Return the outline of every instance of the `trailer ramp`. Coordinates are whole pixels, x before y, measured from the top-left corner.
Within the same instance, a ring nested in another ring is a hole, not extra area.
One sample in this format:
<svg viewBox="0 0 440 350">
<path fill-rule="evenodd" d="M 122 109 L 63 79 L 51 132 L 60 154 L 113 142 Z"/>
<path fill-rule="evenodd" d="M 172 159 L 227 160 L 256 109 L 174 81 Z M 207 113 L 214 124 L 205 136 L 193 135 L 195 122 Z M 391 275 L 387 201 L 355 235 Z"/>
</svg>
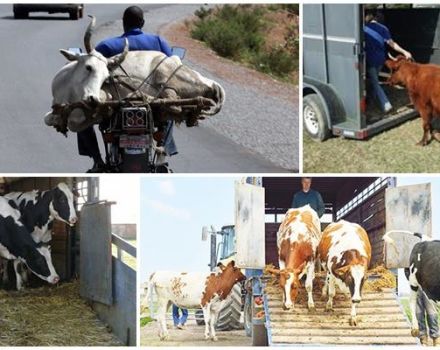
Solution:
<svg viewBox="0 0 440 350">
<path fill-rule="evenodd" d="M 356 327 L 349 326 L 349 320 L 351 308 L 350 297 L 339 292 L 335 296 L 333 306 L 334 312 L 325 312 L 326 299 L 322 300 L 319 292 L 314 294 L 316 311 L 312 313 L 307 310 L 306 294 L 304 288 L 300 291 L 294 310 L 283 310 L 282 303 L 282 296 L 280 288 L 272 283 L 267 283 L 265 289 L 266 315 L 266 322 L 268 331 L 269 345 L 296 345 L 300 344 L 315 345 L 417 345 L 419 341 L 411 336 L 410 326 L 402 310 L 392 289 L 384 289 L 379 292 L 364 292 L 361 303 L 357 307 L 358 323 Z"/>
</svg>

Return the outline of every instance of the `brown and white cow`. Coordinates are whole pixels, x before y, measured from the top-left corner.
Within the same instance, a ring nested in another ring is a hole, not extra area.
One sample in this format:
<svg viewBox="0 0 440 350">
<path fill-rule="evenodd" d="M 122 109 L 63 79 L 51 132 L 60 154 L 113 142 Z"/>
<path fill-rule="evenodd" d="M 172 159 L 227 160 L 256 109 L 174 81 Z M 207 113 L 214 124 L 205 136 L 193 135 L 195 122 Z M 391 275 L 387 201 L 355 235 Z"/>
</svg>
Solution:
<svg viewBox="0 0 440 350">
<path fill-rule="evenodd" d="M 371 258 L 371 247 L 367 233 L 360 225 L 343 220 L 329 224 L 323 232 L 321 241 L 318 250 L 318 255 L 322 265 L 327 272 L 325 284 L 322 291 L 323 297 L 328 296 L 328 301 L 326 307 L 326 311 L 333 311 L 333 298 L 335 295 L 335 283 L 343 291 L 350 292 L 352 304 L 350 324 L 355 327 L 357 323 L 356 316 L 356 304 L 360 303 L 363 284 L 365 280 L 366 274 Z"/>
<path fill-rule="evenodd" d="M 166 314 L 170 305 L 174 304 L 182 308 L 202 308 L 205 322 L 205 338 L 216 341 L 215 326 L 219 312 L 224 307 L 225 301 L 230 294 L 231 290 L 236 283 L 242 281 L 246 278 L 242 273 L 239 268 L 235 267 L 235 262 L 231 261 L 225 266 L 219 262 L 219 273 L 205 273 L 193 272 L 189 273 L 165 271 L 157 271 L 150 276 L 147 295 L 147 299 L 151 298 L 154 290 L 157 296 L 157 318 L 159 329 L 159 336 L 161 340 L 165 340 L 168 336 L 168 332 L 166 324 Z"/>
<path fill-rule="evenodd" d="M 305 275 L 307 275 L 305 285 L 308 295 L 308 310 L 314 310 L 313 291 L 313 282 L 315 275 L 315 263 L 317 252 L 317 248 L 321 237 L 320 222 L 317 213 L 308 205 L 301 207 L 288 210 L 283 221 L 280 226 L 277 235 L 277 241 L 279 257 L 279 269 L 270 269 L 269 271 L 280 275 L 279 283 L 283 293 L 283 305 L 285 309 L 292 309 L 300 287 L 300 279 Z"/>
</svg>

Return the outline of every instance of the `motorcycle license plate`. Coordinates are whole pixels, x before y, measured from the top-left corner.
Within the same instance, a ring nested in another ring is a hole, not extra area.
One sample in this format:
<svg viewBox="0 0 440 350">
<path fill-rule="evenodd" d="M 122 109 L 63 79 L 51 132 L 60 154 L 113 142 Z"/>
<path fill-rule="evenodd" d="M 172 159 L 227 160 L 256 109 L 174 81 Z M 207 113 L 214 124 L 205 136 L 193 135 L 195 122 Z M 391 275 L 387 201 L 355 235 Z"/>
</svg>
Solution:
<svg viewBox="0 0 440 350">
<path fill-rule="evenodd" d="M 148 148 L 148 135 L 121 135 L 120 138 L 119 142 L 119 146 L 122 148 L 143 149 Z"/>
</svg>

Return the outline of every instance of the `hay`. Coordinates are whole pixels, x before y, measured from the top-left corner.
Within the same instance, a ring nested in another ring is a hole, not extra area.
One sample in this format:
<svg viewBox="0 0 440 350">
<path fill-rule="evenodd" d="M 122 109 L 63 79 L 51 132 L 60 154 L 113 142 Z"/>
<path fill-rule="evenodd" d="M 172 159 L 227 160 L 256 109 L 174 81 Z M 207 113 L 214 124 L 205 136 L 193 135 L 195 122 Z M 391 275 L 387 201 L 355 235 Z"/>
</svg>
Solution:
<svg viewBox="0 0 440 350">
<path fill-rule="evenodd" d="M 397 285 L 397 279 L 395 275 L 389 270 L 384 267 L 381 265 L 369 270 L 367 274 L 369 279 L 364 283 L 363 291 L 381 291 L 388 288 L 395 289 Z"/>
<path fill-rule="evenodd" d="M 65 283 L 57 287 L 45 286 L 40 288 L 30 289 L 21 292 L 0 290 L 0 346 L 97 346 L 122 345 L 104 324 L 98 320 L 96 315 L 86 301 L 79 296 L 79 280 L 71 283 Z"/>
</svg>

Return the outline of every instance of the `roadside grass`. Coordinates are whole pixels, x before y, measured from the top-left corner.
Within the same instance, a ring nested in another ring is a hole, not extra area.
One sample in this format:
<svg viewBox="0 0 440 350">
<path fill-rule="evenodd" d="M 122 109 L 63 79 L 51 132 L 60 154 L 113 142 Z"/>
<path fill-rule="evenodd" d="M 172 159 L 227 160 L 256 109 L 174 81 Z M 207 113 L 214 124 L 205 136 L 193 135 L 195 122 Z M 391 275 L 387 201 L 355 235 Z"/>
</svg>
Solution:
<svg viewBox="0 0 440 350">
<path fill-rule="evenodd" d="M 409 298 L 403 297 L 404 298 L 400 298 L 400 302 L 403 307 L 404 310 L 406 315 L 411 322 L 412 319 L 409 306 Z M 440 313 L 439 311 L 438 318 L 439 324 L 440 322 Z"/>
<path fill-rule="evenodd" d="M 334 137 L 323 142 L 315 142 L 304 131 L 303 144 L 303 171 L 307 173 L 348 173 L 357 172 L 380 173 L 440 173 L 440 143 L 434 140 L 425 147 L 415 146 L 422 136 L 421 118 L 416 118 L 390 130 L 384 132 L 365 141 L 345 139 L 341 137 Z"/>
<path fill-rule="evenodd" d="M 140 320 L 140 326 L 143 327 L 150 323 L 154 321 L 151 317 L 147 316 L 145 317 L 141 317 Z"/>
<path fill-rule="evenodd" d="M 224 5 L 209 9 L 202 7 L 194 13 L 197 18 L 192 24 L 190 31 L 192 37 L 205 43 L 219 55 L 245 64 L 265 73 L 284 81 L 297 84 L 298 74 L 299 36 L 297 16 L 299 11 L 297 5 L 293 4 L 265 5 L 264 6 L 250 5 Z"/>
</svg>

